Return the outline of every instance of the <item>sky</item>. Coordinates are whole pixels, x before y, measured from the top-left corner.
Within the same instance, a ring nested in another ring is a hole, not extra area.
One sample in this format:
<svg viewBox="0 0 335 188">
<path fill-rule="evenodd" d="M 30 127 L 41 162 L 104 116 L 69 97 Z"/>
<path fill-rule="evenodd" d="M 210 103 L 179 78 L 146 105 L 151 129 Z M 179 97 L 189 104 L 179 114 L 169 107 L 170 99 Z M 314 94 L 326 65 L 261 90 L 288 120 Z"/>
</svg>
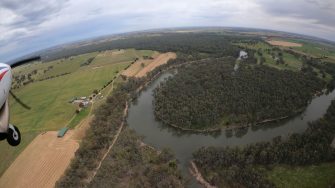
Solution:
<svg viewBox="0 0 335 188">
<path fill-rule="evenodd" d="M 104 35 L 143 30 L 174 27 L 207 26 L 249 27 L 285 31 L 315 36 L 335 41 L 335 0 L 121 0 L 49 0 L 0 0 L 0 62 L 5 62 L 29 53 L 49 47 L 65 43 Z"/>
</svg>

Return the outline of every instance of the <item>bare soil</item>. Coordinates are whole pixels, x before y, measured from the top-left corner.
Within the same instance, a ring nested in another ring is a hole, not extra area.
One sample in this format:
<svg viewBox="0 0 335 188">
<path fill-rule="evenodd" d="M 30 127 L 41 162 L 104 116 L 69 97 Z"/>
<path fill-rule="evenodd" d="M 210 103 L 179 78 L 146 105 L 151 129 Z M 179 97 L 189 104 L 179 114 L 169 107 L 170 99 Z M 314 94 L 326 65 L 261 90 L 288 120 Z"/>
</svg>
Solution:
<svg viewBox="0 0 335 188">
<path fill-rule="evenodd" d="M 132 77 L 135 76 L 138 72 L 146 66 L 147 66 L 153 61 L 151 60 L 139 60 L 134 63 L 127 69 L 121 74 L 128 77 Z M 143 66 L 144 64 L 144 67 Z"/>
<path fill-rule="evenodd" d="M 190 166 L 189 170 L 192 176 L 193 175 L 195 177 L 198 182 L 206 188 L 218 188 L 215 186 L 213 186 L 204 179 L 202 175 L 199 171 L 196 165 L 193 161 L 189 162 L 191 163 L 191 168 Z"/>
<path fill-rule="evenodd" d="M 170 52 L 166 53 L 160 54 L 157 56 L 153 58 L 155 59 L 151 60 L 140 60 L 131 65 L 128 69 L 123 72 L 122 75 L 124 75 L 128 77 L 142 77 L 146 75 L 147 73 L 151 71 L 157 67 L 166 63 L 171 59 L 175 59 L 177 54 Z"/>
<path fill-rule="evenodd" d="M 302 45 L 303 44 L 297 43 L 284 41 L 274 40 L 268 40 L 270 41 L 266 41 L 270 44 L 276 46 L 291 47 L 301 47 Z"/>
<path fill-rule="evenodd" d="M 28 188 L 32 187 L 37 188 L 41 187 L 42 188 L 54 187 L 55 183 L 62 175 L 65 171 L 79 146 L 78 142 L 72 139 L 74 131 L 69 130 L 63 138 L 57 138 L 57 131 L 48 131 L 37 136 L 17 158 L 6 171 L 0 179 L 0 187 L 22 188 L 23 187 Z"/>
<path fill-rule="evenodd" d="M 169 59 L 174 59 L 176 58 L 176 54 L 172 52 L 168 52 L 168 53 L 161 54 L 156 57 L 148 66 L 146 66 L 135 75 L 137 77 L 141 77 L 146 76 L 146 74 L 154 69 L 159 66 L 167 63 Z"/>
</svg>

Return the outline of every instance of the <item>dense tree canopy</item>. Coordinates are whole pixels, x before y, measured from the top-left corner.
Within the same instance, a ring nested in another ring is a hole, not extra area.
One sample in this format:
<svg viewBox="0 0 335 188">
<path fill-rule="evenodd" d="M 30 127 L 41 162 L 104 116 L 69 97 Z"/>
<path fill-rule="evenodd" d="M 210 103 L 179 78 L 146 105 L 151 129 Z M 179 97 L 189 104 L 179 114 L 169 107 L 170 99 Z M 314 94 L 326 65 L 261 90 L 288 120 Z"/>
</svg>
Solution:
<svg viewBox="0 0 335 188">
<path fill-rule="evenodd" d="M 88 45 L 83 45 L 76 48 L 70 48 L 65 50 L 61 49 L 60 51 L 48 52 L 42 59 L 48 61 L 60 58 L 91 52 L 108 50 L 119 49 L 133 48 L 147 50 L 154 50 L 162 52 L 178 52 L 190 55 L 194 58 L 206 57 L 208 55 L 219 57 L 230 55 L 238 56 L 238 47 L 231 45 L 231 41 L 237 41 L 245 37 L 239 36 L 231 36 L 215 33 L 207 32 L 209 33 L 165 33 L 153 35 L 148 34 L 128 36 L 115 40 L 98 43 L 92 43 Z"/>
<path fill-rule="evenodd" d="M 238 147 L 230 148 L 218 148 L 212 147 L 199 149 L 194 155 L 195 161 L 208 180 L 213 184 L 221 186 L 225 184 L 232 186 L 241 185 L 247 187 L 271 187 L 274 185 L 266 179 L 261 171 L 257 170 L 256 166 L 261 165 L 271 169 L 271 165 L 278 164 L 285 164 L 293 166 L 298 165 L 306 165 L 317 164 L 323 162 L 328 162 L 335 161 L 335 149 L 331 147 L 331 144 L 335 134 L 335 100 L 333 100 L 325 116 L 319 120 L 310 124 L 308 129 L 302 134 L 294 134 L 289 137 L 288 140 L 283 140 L 279 137 L 274 138 L 272 142 L 262 142 L 247 146 L 243 148 Z"/>
<path fill-rule="evenodd" d="M 154 92 L 155 98 L 154 104 L 156 117 L 166 123 L 185 128 L 197 129 L 201 129 L 241 124 L 247 124 L 260 122 L 265 120 L 293 115 L 305 108 L 315 93 L 323 88 L 325 83 L 313 75 L 283 70 L 283 71 L 265 66 L 257 65 L 246 62 L 240 63 L 237 71 L 234 71 L 234 65 L 235 59 L 231 58 L 225 58 L 221 59 L 211 59 L 192 64 L 186 67 L 179 69 L 177 74 L 158 87 Z"/>
</svg>

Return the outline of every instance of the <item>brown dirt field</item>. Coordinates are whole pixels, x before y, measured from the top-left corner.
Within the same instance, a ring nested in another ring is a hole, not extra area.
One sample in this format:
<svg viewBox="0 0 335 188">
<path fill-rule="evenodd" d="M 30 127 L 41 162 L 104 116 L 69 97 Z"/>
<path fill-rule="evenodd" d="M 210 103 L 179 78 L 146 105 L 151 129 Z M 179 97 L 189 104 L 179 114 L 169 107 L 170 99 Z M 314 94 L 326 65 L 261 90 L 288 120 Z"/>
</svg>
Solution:
<svg viewBox="0 0 335 188">
<path fill-rule="evenodd" d="M 138 77 L 142 77 L 146 75 L 146 74 L 154 69 L 159 66 L 167 63 L 169 59 L 174 59 L 176 58 L 176 54 L 172 52 L 168 52 L 168 53 L 161 54 L 156 57 L 149 65 L 145 67 L 141 70 L 134 76 Z"/>
<path fill-rule="evenodd" d="M 142 63 L 146 66 L 150 64 L 153 61 L 151 60 L 139 60 L 137 61 L 129 67 L 129 68 L 122 72 L 122 75 L 129 77 L 135 76 L 142 68 Z"/>
<path fill-rule="evenodd" d="M 0 187 L 6 187 L 17 188 L 21 187 L 30 188 L 43 188 L 54 187 L 55 182 L 58 180 L 65 171 L 79 146 L 78 142 L 72 139 L 73 131 L 69 130 L 63 138 L 57 138 L 57 131 L 51 131 L 38 135 L 17 158 L 6 171 L 0 179 Z"/>
<path fill-rule="evenodd" d="M 166 53 L 160 54 L 153 59 L 154 60 L 140 60 L 131 65 L 131 66 L 121 74 L 129 77 L 133 76 L 138 77 L 142 77 L 146 75 L 147 73 L 151 71 L 155 68 L 168 62 L 168 60 L 177 58 L 176 57 L 176 54 L 171 52 Z M 140 65 L 144 62 L 145 66 L 144 68 Z"/>
<path fill-rule="evenodd" d="M 286 41 L 270 40 L 266 42 L 270 43 L 269 44 L 276 46 L 291 47 L 300 47 L 303 45 L 299 43 L 288 42 Z"/>
</svg>

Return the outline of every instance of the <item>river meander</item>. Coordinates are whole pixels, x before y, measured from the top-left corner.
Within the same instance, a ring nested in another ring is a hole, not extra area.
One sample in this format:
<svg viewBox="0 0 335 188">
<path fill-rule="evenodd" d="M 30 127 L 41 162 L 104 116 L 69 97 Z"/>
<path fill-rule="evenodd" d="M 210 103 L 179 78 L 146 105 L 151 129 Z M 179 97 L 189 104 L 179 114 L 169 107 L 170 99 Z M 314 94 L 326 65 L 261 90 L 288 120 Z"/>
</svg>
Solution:
<svg viewBox="0 0 335 188">
<path fill-rule="evenodd" d="M 335 97 L 335 90 L 327 95 L 325 94 L 315 98 L 311 102 L 303 113 L 291 119 L 277 123 L 268 124 L 260 126 L 247 128 L 233 131 L 224 131 L 212 133 L 198 133 L 186 131 L 182 131 L 163 124 L 155 119 L 153 109 L 153 90 L 168 77 L 173 75 L 170 73 L 163 73 L 144 90 L 141 93 L 136 102 L 130 106 L 127 121 L 130 128 L 136 131 L 139 135 L 144 136 L 144 142 L 158 149 L 161 149 L 166 147 L 171 148 L 179 162 L 180 168 L 185 176 L 189 176 L 188 173 L 189 162 L 192 157 L 192 153 L 201 147 L 206 146 L 240 146 L 253 143 L 272 140 L 274 137 L 281 136 L 286 137 L 293 133 L 302 133 L 308 126 L 308 122 L 317 120 L 324 115 L 331 102 Z M 195 181 L 191 179 L 190 187 L 198 187 Z"/>
</svg>

